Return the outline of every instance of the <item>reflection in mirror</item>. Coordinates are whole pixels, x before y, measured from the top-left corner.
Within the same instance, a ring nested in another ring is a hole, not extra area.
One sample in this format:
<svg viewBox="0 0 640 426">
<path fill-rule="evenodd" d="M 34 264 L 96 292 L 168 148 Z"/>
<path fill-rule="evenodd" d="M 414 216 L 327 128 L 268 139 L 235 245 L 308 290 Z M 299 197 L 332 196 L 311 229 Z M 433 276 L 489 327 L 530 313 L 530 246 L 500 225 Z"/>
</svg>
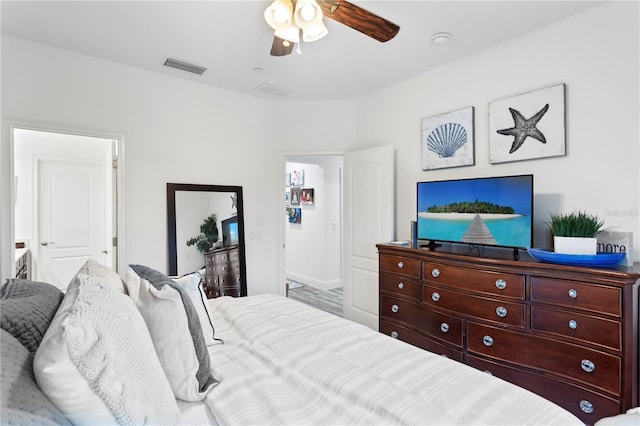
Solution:
<svg viewBox="0 0 640 426">
<path fill-rule="evenodd" d="M 203 273 L 205 294 L 210 298 L 226 295 L 233 296 L 246 296 L 246 265 L 244 239 L 244 229 L 242 187 L 237 186 L 206 185 L 167 183 L 169 276 L 183 275 L 196 271 Z M 215 215 L 215 222 L 217 230 L 217 238 L 209 238 L 211 245 L 204 240 L 211 235 L 210 231 L 206 236 L 201 232 L 201 225 L 210 230 L 211 215 Z"/>
</svg>

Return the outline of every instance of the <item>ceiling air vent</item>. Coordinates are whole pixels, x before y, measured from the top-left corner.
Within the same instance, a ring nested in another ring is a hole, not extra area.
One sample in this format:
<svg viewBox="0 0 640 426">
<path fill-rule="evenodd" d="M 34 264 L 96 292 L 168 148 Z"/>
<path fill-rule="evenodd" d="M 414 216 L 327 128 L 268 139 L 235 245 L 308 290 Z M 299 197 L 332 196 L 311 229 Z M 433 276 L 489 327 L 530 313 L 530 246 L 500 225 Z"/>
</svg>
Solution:
<svg viewBox="0 0 640 426">
<path fill-rule="evenodd" d="M 191 63 L 181 60 L 174 58 L 167 58 L 164 63 L 164 66 L 170 67 L 184 71 L 196 74 L 201 75 L 208 69 L 202 66 Z"/>
<path fill-rule="evenodd" d="M 274 85 L 267 83 L 263 83 L 255 88 L 254 90 L 272 95 L 283 97 L 288 95 L 292 93 L 290 90 Z"/>
</svg>

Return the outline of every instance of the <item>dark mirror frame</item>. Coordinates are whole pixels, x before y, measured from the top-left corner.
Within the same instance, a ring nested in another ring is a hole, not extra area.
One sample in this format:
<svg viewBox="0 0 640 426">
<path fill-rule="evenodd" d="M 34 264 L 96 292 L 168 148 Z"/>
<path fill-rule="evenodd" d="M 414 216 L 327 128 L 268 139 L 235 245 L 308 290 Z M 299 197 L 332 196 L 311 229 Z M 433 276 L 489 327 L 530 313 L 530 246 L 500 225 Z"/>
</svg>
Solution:
<svg viewBox="0 0 640 426">
<path fill-rule="evenodd" d="M 245 236 L 243 205 L 243 194 L 241 186 L 210 185 L 194 184 L 167 183 L 167 207 L 168 229 L 168 247 L 169 275 L 177 275 L 178 268 L 177 261 L 176 228 L 176 191 L 218 192 L 230 192 L 236 194 L 236 204 L 238 223 L 241 286 L 240 295 L 247 296 L 246 273 Z"/>
</svg>

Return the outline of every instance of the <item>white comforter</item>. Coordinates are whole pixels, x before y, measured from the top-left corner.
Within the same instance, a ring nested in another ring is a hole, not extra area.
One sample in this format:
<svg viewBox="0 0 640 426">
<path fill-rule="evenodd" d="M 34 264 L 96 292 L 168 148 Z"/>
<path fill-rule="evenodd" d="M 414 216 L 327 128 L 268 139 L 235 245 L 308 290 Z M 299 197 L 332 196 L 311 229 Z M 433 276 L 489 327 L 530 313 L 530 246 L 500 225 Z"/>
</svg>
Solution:
<svg viewBox="0 0 640 426">
<path fill-rule="evenodd" d="M 224 297 L 210 300 L 217 337 L 224 339 L 225 344 L 210 347 L 211 366 L 220 384 L 209 393 L 206 402 L 221 425 L 310 425 L 397 424 L 442 425 L 459 424 L 514 425 L 519 424 L 562 425 L 583 424 L 565 410 L 530 392 L 462 364 L 411 346 L 357 324 L 280 296 L 259 295 L 242 298 Z"/>
</svg>

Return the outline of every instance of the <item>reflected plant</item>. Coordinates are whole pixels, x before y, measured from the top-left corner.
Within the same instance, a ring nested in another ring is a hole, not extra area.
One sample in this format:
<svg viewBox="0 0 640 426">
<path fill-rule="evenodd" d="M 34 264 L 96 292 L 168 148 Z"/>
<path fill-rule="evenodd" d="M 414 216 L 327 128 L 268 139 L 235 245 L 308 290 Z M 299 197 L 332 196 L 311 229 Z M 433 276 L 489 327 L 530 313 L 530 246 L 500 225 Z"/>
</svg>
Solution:
<svg viewBox="0 0 640 426">
<path fill-rule="evenodd" d="M 214 213 L 206 218 L 200 228 L 200 234 L 197 236 L 188 240 L 186 244 L 187 246 L 191 246 L 195 245 L 198 250 L 202 253 L 210 251 L 218 240 L 218 231 L 216 214 Z"/>
</svg>

